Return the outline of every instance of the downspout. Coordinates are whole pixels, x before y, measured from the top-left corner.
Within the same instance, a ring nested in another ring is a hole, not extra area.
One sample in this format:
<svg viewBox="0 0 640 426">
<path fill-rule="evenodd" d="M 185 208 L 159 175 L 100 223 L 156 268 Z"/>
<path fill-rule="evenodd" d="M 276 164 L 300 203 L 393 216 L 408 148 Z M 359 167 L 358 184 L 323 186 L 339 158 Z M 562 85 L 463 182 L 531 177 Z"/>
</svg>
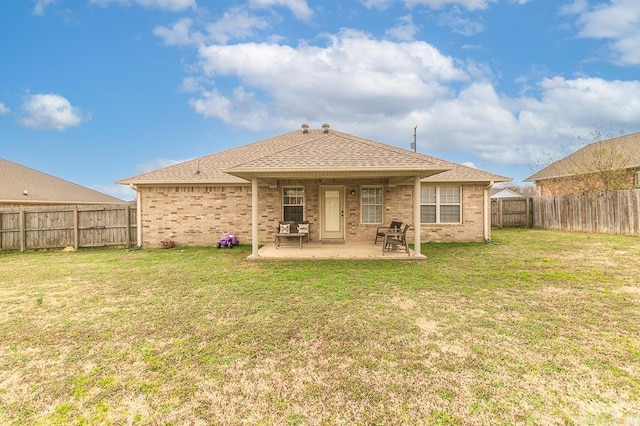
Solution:
<svg viewBox="0 0 640 426">
<path fill-rule="evenodd" d="M 252 177 L 252 193 L 251 191 L 252 200 L 252 258 L 259 258 L 258 251 L 259 246 L 258 237 L 258 197 L 258 182 L 257 177 Z"/>
<path fill-rule="evenodd" d="M 491 212 L 490 189 L 494 185 L 494 181 L 490 181 L 490 183 L 484 190 L 484 234 L 484 239 L 487 244 L 491 241 L 490 237 L 491 227 Z"/>
<path fill-rule="evenodd" d="M 136 196 L 136 238 L 137 242 L 136 247 L 138 248 L 142 248 L 142 213 L 141 194 L 138 189 L 133 183 L 128 186 L 137 193 Z"/>
</svg>

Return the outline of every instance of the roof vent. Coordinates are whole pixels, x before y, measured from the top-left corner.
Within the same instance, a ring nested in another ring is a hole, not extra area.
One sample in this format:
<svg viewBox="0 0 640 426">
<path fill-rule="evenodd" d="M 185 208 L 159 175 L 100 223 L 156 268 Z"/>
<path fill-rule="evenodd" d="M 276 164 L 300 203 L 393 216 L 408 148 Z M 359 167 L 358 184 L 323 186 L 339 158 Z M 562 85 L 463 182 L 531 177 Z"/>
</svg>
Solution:
<svg viewBox="0 0 640 426">
<path fill-rule="evenodd" d="M 307 134 L 309 131 L 309 125 L 305 123 L 301 125 L 302 131 L 303 134 Z"/>
<path fill-rule="evenodd" d="M 325 134 L 329 133 L 330 125 L 326 123 L 325 122 L 322 126 L 323 130 Z"/>
</svg>

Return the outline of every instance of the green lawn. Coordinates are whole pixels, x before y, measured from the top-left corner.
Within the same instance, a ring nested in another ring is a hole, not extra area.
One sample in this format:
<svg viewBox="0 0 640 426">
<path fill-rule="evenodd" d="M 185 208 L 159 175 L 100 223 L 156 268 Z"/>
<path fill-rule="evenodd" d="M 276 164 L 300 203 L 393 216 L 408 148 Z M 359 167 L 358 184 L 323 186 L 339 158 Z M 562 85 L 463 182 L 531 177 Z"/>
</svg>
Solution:
<svg viewBox="0 0 640 426">
<path fill-rule="evenodd" d="M 495 230 L 493 244 L 423 244 L 426 261 L 346 261 L 256 262 L 246 260 L 251 247 L 228 249 L 205 248 L 129 250 L 85 250 L 71 252 L 0 253 L 0 424 L 218 424 L 222 425 L 449 424 L 640 424 L 640 238 L 524 230 Z"/>
</svg>

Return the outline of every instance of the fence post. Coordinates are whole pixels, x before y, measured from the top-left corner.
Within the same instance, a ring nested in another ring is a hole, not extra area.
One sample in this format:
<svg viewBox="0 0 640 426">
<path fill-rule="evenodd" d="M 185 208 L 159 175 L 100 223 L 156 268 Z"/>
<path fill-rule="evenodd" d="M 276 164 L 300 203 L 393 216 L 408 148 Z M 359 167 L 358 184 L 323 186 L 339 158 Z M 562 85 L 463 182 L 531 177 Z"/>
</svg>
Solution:
<svg viewBox="0 0 640 426">
<path fill-rule="evenodd" d="M 74 241 L 74 249 L 77 250 L 79 249 L 79 213 L 77 208 L 74 208 L 73 213 L 73 219 Z"/>
<path fill-rule="evenodd" d="M 22 209 L 20 209 L 19 217 L 20 235 L 20 242 L 21 252 L 25 252 L 26 250 L 26 232 L 25 228 L 26 216 L 26 212 Z"/>
<path fill-rule="evenodd" d="M 126 227 L 125 234 L 126 242 L 125 246 L 127 249 L 131 247 L 131 231 L 130 226 L 131 228 L 130 211 L 130 207 L 128 204 L 125 209 L 126 221 L 125 219 Z"/>
</svg>

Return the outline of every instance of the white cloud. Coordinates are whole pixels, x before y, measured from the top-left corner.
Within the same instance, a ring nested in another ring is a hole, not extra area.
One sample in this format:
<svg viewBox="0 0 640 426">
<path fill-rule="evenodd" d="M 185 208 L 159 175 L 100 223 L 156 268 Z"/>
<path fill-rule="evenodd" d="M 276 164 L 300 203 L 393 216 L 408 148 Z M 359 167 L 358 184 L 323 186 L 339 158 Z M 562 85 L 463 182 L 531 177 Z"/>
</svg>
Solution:
<svg viewBox="0 0 640 426">
<path fill-rule="evenodd" d="M 412 7 L 417 5 L 421 5 L 436 9 L 437 8 L 441 8 L 448 5 L 461 6 L 469 10 L 483 10 L 487 8 L 490 3 L 494 3 L 499 0 L 405 0 L 405 3 L 408 7 Z M 521 0 L 520 4 L 524 4 Z"/>
<path fill-rule="evenodd" d="M 640 121 L 640 82 L 607 81 L 595 78 L 585 78 L 569 80 L 559 77 L 544 79 L 538 85 L 539 97 L 508 98 L 498 95 L 489 83 L 474 83 L 463 90 L 455 97 L 436 102 L 424 111 L 424 120 L 428 123 L 425 133 L 430 136 L 429 148 L 442 150 L 456 150 L 472 152 L 488 161 L 505 164 L 531 164 L 532 160 L 577 140 L 578 136 L 587 138 L 600 123 L 606 123 L 616 129 L 624 129 Z"/>
<path fill-rule="evenodd" d="M 0 102 L 0 116 L 2 115 L 6 115 L 10 113 L 10 109 L 7 106 Z"/>
<path fill-rule="evenodd" d="M 201 81 L 201 78 L 197 77 L 185 77 L 182 82 L 179 89 L 182 93 L 195 93 L 206 90 Z"/>
<path fill-rule="evenodd" d="M 263 18 L 251 15 L 247 11 L 240 8 L 232 8 L 224 13 L 223 17 L 216 22 L 207 26 L 207 31 L 209 35 L 209 39 L 214 42 L 226 44 L 229 40 L 241 40 L 255 35 L 254 29 L 264 29 L 269 26 L 268 22 Z"/>
<path fill-rule="evenodd" d="M 452 12 L 446 13 L 441 16 L 439 20 L 440 25 L 448 27 L 454 32 L 466 36 L 472 36 L 481 32 L 484 31 L 484 24 L 481 18 L 474 20 L 463 17 L 460 11 L 456 7 Z"/>
<path fill-rule="evenodd" d="M 461 6 L 469 10 L 483 10 L 487 8 L 490 2 L 491 3 L 497 2 L 499 0 L 402 0 L 396 0 L 399 2 L 404 3 L 406 7 L 410 8 L 418 5 L 425 6 L 436 9 L 451 5 L 452 6 Z M 361 2 L 366 8 L 384 10 L 396 2 L 395 0 L 361 0 Z M 530 0 L 519 0 L 518 4 L 524 4 Z"/>
<path fill-rule="evenodd" d="M 439 150 L 466 150 L 487 159 L 497 160 L 501 159 L 511 161 L 516 157 L 510 153 L 510 149 L 520 130 L 517 117 L 509 107 L 508 102 L 500 97 L 492 85 L 486 82 L 471 84 L 459 92 L 456 96 L 439 100 L 426 107 L 424 113 L 424 119 L 427 123 L 427 128 L 425 132 L 429 137 L 429 148 Z"/>
<path fill-rule="evenodd" d="M 395 0 L 361 0 L 361 2 L 366 8 L 371 9 L 375 9 L 384 10 L 390 6 L 391 4 L 395 2 Z"/>
<path fill-rule="evenodd" d="M 162 26 L 157 26 L 153 31 L 154 34 L 162 39 L 164 44 L 181 46 L 190 45 L 200 45 L 206 42 L 225 44 L 232 40 L 240 40 L 255 36 L 257 30 L 268 28 L 269 24 L 267 20 L 261 17 L 250 14 L 246 9 L 238 8 L 232 8 L 224 13 L 222 17 L 218 20 L 205 26 L 204 32 L 194 29 L 194 24 L 192 19 L 188 18 L 183 18 L 176 21 L 168 27 Z"/>
<path fill-rule="evenodd" d="M 24 126 L 32 128 L 50 130 L 57 130 L 62 131 L 68 128 L 80 125 L 83 121 L 87 121 L 91 119 L 91 115 L 82 113 L 78 108 L 72 106 L 70 102 L 62 96 L 54 94 L 38 94 L 34 95 L 29 95 L 22 106 L 23 115 L 20 121 Z"/>
<path fill-rule="evenodd" d="M 560 7 L 560 12 L 563 14 L 578 14 L 583 13 L 588 10 L 588 4 L 587 0 L 574 0 L 573 2 L 564 5 Z"/>
<path fill-rule="evenodd" d="M 432 46 L 424 42 L 412 42 L 396 43 L 374 39 L 355 31 L 345 31 L 329 38 L 327 47 L 303 45 L 296 48 L 283 45 L 246 43 L 229 46 L 215 45 L 201 47 L 200 52 L 202 75 L 215 81 L 215 77 L 232 76 L 242 81 L 241 91 L 235 90 L 230 97 L 219 91 L 203 93 L 200 99 L 193 99 L 190 104 L 204 116 L 220 118 L 224 121 L 256 124 L 256 120 L 282 121 L 287 117 L 297 121 L 301 117 L 339 116 L 359 111 L 365 115 L 383 111 L 387 114 L 402 115 L 441 96 L 448 90 L 444 83 L 465 80 L 467 76 L 464 71 L 456 67 L 452 59 L 441 54 Z M 257 114 L 256 108 L 264 110 Z M 244 119 L 247 114 L 252 120 Z"/>
<path fill-rule="evenodd" d="M 178 45 L 176 46 L 195 44 L 201 42 L 203 38 L 201 34 L 196 32 L 192 32 L 192 20 L 189 18 L 183 18 L 171 24 L 171 27 L 160 26 L 154 27 L 153 34 L 161 38 L 166 45 Z"/>
<path fill-rule="evenodd" d="M 524 104 L 529 111 L 540 113 L 541 110 L 545 112 L 544 119 L 550 123 L 558 123 L 558 117 L 572 123 L 581 123 L 592 127 L 595 120 L 600 120 L 623 123 L 634 123 L 640 121 L 640 81 L 629 82 L 623 81 L 608 81 L 597 78 L 582 78 L 567 80 L 561 77 L 556 77 L 542 80 L 540 84 L 543 94 L 540 101 L 532 102 L 528 101 Z"/>
<path fill-rule="evenodd" d="M 189 9 L 195 9 L 197 6 L 196 0 L 90 0 L 91 3 L 106 6 L 112 3 L 118 3 L 124 5 L 136 4 L 144 7 L 177 12 L 178 11 L 183 11 Z"/>
<path fill-rule="evenodd" d="M 214 91 L 212 92 L 204 91 L 199 98 L 190 100 L 190 104 L 196 112 L 206 117 L 213 118 L 218 118 L 227 122 L 232 122 L 232 113 L 231 115 L 232 104 L 231 100 Z"/>
<path fill-rule="evenodd" d="M 399 18 L 399 23 L 394 27 L 387 30 L 386 33 L 393 38 L 403 41 L 410 41 L 414 40 L 417 33 L 419 29 L 414 23 L 411 15 L 407 15 Z"/>
<path fill-rule="evenodd" d="M 224 17 L 210 27 L 205 40 L 199 44 L 198 59 L 191 69 L 191 75 L 183 80 L 182 89 L 192 94 L 189 104 L 198 114 L 240 127 L 260 131 L 298 128 L 301 122 L 318 123 L 329 122 L 332 128 L 408 147 L 415 125 L 420 129 L 419 145 L 426 148 L 423 152 L 463 152 L 487 162 L 516 165 L 532 164 L 533 160 L 580 135 L 589 135 L 598 121 L 626 131 L 640 121 L 640 82 L 609 81 L 588 77 L 571 79 L 555 77 L 547 69 L 522 82 L 525 95 L 507 96 L 498 92 L 492 82 L 497 77 L 487 64 L 445 56 L 433 46 L 423 41 L 410 41 L 413 22 L 409 15 L 400 21 L 397 33 L 389 32 L 397 41 L 376 39 L 365 33 L 349 29 L 295 46 L 270 42 L 225 44 L 236 38 L 249 37 L 248 31 L 258 29 L 254 24 L 240 25 L 234 34 Z M 468 2 L 469 7 L 481 7 L 489 2 Z M 229 16 L 243 16 L 239 9 L 229 12 Z M 404 25 L 408 30 L 405 34 L 401 30 Z"/>
<path fill-rule="evenodd" d="M 249 0 L 249 4 L 254 7 L 261 8 L 270 8 L 275 6 L 279 6 L 287 8 L 292 12 L 297 19 L 306 21 L 312 17 L 313 12 L 305 0 Z"/>
<path fill-rule="evenodd" d="M 640 53 L 637 47 L 640 42 L 640 3 L 636 0 L 614 0 L 607 4 L 601 3 L 590 9 L 585 0 L 579 0 L 561 10 L 566 13 L 578 14 L 579 37 L 608 40 L 613 62 L 623 65 L 635 65 L 640 64 Z"/>
<path fill-rule="evenodd" d="M 36 0 L 34 5 L 33 14 L 33 15 L 40 16 L 44 16 L 45 14 L 45 10 L 48 6 L 56 3 L 56 0 Z"/>
</svg>

